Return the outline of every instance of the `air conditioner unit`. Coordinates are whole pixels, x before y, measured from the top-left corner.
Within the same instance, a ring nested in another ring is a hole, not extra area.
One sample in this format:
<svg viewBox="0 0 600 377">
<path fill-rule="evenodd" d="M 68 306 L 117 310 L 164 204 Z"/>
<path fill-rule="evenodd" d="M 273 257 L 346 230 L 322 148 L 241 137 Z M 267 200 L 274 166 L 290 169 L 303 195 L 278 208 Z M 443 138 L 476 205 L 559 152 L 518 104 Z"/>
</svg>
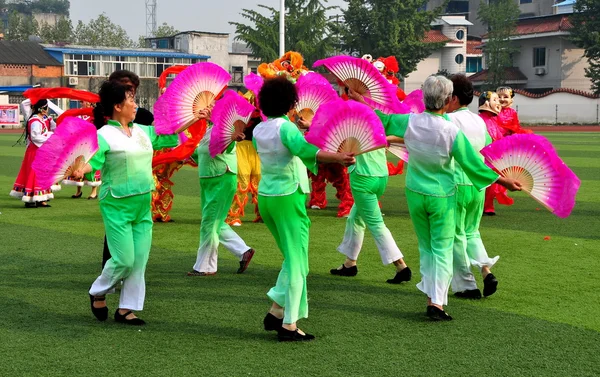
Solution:
<svg viewBox="0 0 600 377">
<path fill-rule="evenodd" d="M 538 68 L 535 68 L 535 75 L 542 76 L 546 74 L 546 69 L 542 67 Z"/>
<path fill-rule="evenodd" d="M 78 85 L 78 77 L 69 77 L 69 85 L 76 86 L 74 85 Z"/>
</svg>

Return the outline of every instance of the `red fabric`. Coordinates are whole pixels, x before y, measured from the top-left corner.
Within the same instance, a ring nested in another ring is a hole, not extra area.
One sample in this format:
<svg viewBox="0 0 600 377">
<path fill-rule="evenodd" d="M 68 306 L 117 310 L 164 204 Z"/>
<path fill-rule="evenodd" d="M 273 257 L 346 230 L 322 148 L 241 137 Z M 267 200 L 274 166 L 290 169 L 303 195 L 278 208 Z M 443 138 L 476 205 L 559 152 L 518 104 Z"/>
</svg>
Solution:
<svg viewBox="0 0 600 377">
<path fill-rule="evenodd" d="M 498 117 L 494 114 L 487 111 L 483 111 L 478 114 L 484 121 L 486 125 L 489 134 L 493 141 L 495 141 L 503 138 L 502 128 L 498 122 Z"/>
<path fill-rule="evenodd" d="M 205 134 L 207 125 L 206 120 L 203 119 L 198 121 L 188 128 L 188 130 L 193 136 L 182 144 L 168 152 L 158 155 L 153 158 L 152 165 L 154 167 L 161 164 L 170 163 L 177 161 L 183 161 L 189 158 L 197 147 L 200 141 Z"/>
<path fill-rule="evenodd" d="M 399 159 L 397 166 L 395 166 L 390 162 L 389 161 L 387 162 L 388 172 L 390 176 L 399 175 L 401 175 L 403 173 L 404 161 L 400 160 Z"/>
<path fill-rule="evenodd" d="M 495 212 L 494 203 L 495 198 L 499 204 L 510 206 L 514 203 L 514 200 L 507 195 L 507 189 L 499 184 L 494 183 L 486 189 L 485 195 L 484 210 L 485 213 Z"/>
<path fill-rule="evenodd" d="M 162 89 L 166 87 L 167 76 L 171 74 L 177 75 L 187 68 L 188 68 L 188 66 L 176 65 L 168 68 L 162 72 L 160 77 L 159 78 L 158 85 L 159 89 Z"/>
<path fill-rule="evenodd" d="M 396 94 L 398 99 L 401 101 L 403 101 L 405 100 L 407 96 L 405 92 L 402 89 L 398 88 L 397 89 Z"/>
<path fill-rule="evenodd" d="M 84 101 L 92 103 L 96 103 L 100 101 L 98 94 L 83 90 L 78 90 L 70 88 L 58 87 L 54 88 L 34 88 L 26 90 L 23 94 L 23 96 L 31 100 L 32 105 L 42 99 L 68 98 L 74 100 Z"/>
<path fill-rule="evenodd" d="M 498 116 L 498 123 L 504 136 L 508 136 L 517 133 L 523 133 L 530 134 L 533 132 L 530 130 L 522 128 L 519 121 L 518 114 L 513 108 L 507 107 L 502 109 L 502 110 Z"/>
<path fill-rule="evenodd" d="M 71 116 L 75 117 L 80 116 L 86 116 L 89 118 L 85 119 L 93 123 L 93 107 L 88 107 L 84 108 L 80 108 L 72 109 L 67 110 L 60 115 L 57 119 L 56 122 L 57 126 L 60 125 L 65 118 Z"/>
<path fill-rule="evenodd" d="M 337 164 L 319 164 L 318 176 L 308 172 L 312 182 L 312 190 L 309 203 L 309 207 L 316 206 L 322 209 L 327 206 L 326 187 L 326 181 L 330 181 L 336 190 L 336 197 L 340 202 L 338 208 L 338 217 L 343 217 L 348 215 L 354 202 L 351 192 L 347 169 L 341 165 Z"/>
</svg>

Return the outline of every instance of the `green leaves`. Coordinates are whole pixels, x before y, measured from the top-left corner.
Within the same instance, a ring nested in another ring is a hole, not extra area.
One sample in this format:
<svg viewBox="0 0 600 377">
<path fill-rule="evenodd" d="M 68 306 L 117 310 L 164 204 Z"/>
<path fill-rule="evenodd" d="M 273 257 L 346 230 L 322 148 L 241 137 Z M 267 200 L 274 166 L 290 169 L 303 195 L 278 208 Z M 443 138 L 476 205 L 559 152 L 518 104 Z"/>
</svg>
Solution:
<svg viewBox="0 0 600 377">
<path fill-rule="evenodd" d="M 600 94 L 600 20 L 597 15 L 600 14 L 600 2 L 597 0 L 578 0 L 574 7 L 574 13 L 570 18 L 573 29 L 571 29 L 571 41 L 577 46 L 585 50 L 584 56 L 587 58 L 590 66 L 585 69 L 585 76 L 591 79 L 592 83 L 592 91 L 596 94 Z"/>
</svg>

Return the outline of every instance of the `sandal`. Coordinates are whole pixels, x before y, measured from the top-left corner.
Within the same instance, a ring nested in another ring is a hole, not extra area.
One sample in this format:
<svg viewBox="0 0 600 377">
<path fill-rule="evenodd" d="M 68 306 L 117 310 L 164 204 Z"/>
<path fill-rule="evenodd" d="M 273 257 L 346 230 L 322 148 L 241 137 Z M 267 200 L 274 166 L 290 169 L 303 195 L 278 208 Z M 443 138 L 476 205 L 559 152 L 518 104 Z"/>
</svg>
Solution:
<svg viewBox="0 0 600 377">
<path fill-rule="evenodd" d="M 140 326 L 145 325 L 145 321 L 139 318 L 135 317 L 130 319 L 125 318 L 134 312 L 130 310 L 123 314 L 119 314 L 119 309 L 117 309 L 114 315 L 114 318 L 116 322 L 122 323 L 135 326 Z"/>
<path fill-rule="evenodd" d="M 95 317 L 100 321 L 105 321 L 108 317 L 108 307 L 106 306 L 100 308 L 94 307 L 94 302 L 102 302 L 106 301 L 106 300 L 105 296 L 94 296 L 90 294 L 89 294 L 91 306 L 91 310 Z"/>
<path fill-rule="evenodd" d="M 91 196 L 87 197 L 88 200 L 92 200 L 97 199 L 97 196 Z"/>
<path fill-rule="evenodd" d="M 71 198 L 80 198 L 82 197 L 82 193 L 81 191 L 78 195 L 76 194 L 71 196 Z"/>
</svg>

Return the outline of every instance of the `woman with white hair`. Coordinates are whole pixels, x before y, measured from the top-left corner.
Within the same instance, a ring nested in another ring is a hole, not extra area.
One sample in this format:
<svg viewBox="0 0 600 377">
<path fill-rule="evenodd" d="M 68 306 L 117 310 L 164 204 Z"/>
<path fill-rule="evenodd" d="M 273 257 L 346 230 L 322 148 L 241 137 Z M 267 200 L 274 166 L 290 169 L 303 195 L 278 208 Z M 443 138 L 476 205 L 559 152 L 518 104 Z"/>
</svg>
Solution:
<svg viewBox="0 0 600 377">
<path fill-rule="evenodd" d="M 399 114 L 387 115 L 377 111 L 388 135 L 403 138 L 410 156 L 406 179 L 406 193 L 409 211 L 417 236 L 419 246 L 421 281 L 417 286 L 428 298 L 426 315 L 433 320 L 449 320 L 453 318 L 445 312 L 443 306 L 447 304 L 447 298 L 453 270 L 453 243 L 455 228 L 456 184 L 454 178 L 454 158 L 459 163 L 475 187 L 480 190 L 496 182 L 514 191 L 521 189 L 519 182 L 499 176 L 485 165 L 460 129 L 450 122 L 446 114 L 453 90 L 453 83 L 444 76 L 429 76 L 424 83 L 423 92 L 426 111 L 421 114 Z M 352 92 L 349 97 L 364 102 L 359 94 Z"/>
</svg>

